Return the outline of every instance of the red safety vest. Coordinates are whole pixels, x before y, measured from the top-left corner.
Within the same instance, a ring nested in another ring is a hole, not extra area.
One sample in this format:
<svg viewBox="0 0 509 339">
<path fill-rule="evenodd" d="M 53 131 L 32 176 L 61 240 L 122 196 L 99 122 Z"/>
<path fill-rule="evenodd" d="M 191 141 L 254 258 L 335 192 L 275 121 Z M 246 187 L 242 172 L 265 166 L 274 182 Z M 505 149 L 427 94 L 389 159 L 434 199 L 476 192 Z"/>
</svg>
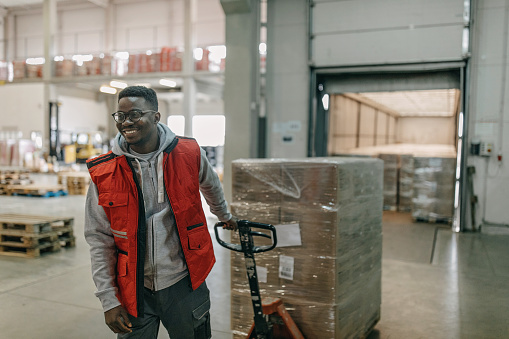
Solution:
<svg viewBox="0 0 509 339">
<path fill-rule="evenodd" d="M 140 185 L 131 164 L 125 156 L 118 156 L 110 152 L 86 162 L 92 179 L 98 188 L 99 203 L 103 208 L 108 218 L 118 252 L 117 273 L 118 299 L 130 314 L 136 317 L 143 316 L 144 265 L 146 242 L 146 225 L 144 204 Z M 165 187 L 175 218 L 179 236 L 189 273 L 193 289 L 198 288 L 205 280 L 215 262 L 213 246 L 202 207 L 199 189 L 200 148 L 194 139 L 178 137 L 164 152 L 163 164 Z"/>
</svg>

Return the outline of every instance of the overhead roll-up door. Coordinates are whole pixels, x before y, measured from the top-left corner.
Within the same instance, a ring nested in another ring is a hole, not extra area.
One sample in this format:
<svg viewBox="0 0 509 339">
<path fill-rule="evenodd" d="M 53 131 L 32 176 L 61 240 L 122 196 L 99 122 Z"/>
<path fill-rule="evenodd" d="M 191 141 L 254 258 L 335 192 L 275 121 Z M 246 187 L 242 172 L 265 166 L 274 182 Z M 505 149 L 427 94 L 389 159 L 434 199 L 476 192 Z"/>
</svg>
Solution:
<svg viewBox="0 0 509 339">
<path fill-rule="evenodd" d="M 334 0 L 316 0 L 310 9 L 311 15 L 311 31 L 312 61 L 315 68 L 352 65 L 374 65 L 464 60 L 465 55 L 463 45 L 464 38 L 468 39 L 468 29 L 465 29 L 469 19 L 467 7 L 464 0 L 361 0 L 354 1 Z"/>
</svg>

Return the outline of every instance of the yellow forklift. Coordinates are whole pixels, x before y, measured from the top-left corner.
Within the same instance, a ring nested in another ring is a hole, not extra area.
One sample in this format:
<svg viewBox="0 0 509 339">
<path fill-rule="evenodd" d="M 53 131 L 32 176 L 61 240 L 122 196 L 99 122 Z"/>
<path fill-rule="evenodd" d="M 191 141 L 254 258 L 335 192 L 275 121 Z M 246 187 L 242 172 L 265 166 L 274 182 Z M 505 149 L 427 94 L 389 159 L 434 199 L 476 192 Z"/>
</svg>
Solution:
<svg viewBox="0 0 509 339">
<path fill-rule="evenodd" d="M 72 134 L 72 139 L 75 143 L 65 146 L 64 151 L 64 157 L 65 163 L 85 163 L 89 159 L 99 155 L 103 153 L 103 140 L 102 136 L 100 132 L 80 132 Z"/>
</svg>

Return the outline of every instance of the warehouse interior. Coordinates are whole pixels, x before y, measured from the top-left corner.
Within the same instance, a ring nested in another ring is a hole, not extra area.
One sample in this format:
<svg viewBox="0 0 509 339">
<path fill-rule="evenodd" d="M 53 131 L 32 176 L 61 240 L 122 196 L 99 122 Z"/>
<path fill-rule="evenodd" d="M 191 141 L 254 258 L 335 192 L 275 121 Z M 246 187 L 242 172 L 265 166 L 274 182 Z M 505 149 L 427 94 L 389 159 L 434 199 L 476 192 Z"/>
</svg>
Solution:
<svg viewBox="0 0 509 339">
<path fill-rule="evenodd" d="M 0 338 L 115 338 L 107 326 L 92 277 L 89 248 L 84 236 L 86 195 L 91 180 L 85 162 L 109 151 L 117 129 L 110 113 L 117 111 L 118 93 L 127 86 L 142 85 L 157 91 L 161 121 L 178 135 L 195 138 L 220 179 L 230 211 L 238 218 L 276 226 L 278 246 L 269 252 L 256 254 L 257 278 L 262 297 L 280 298 L 304 338 L 503 338 L 509 336 L 508 246 L 509 212 L 505 207 L 509 188 L 508 151 L 507 75 L 509 31 L 509 1 L 478 0 L 362 0 L 0 0 L 0 98 L 3 105 L 0 139 L 0 313 Z M 213 228 L 218 219 L 201 199 L 217 262 L 206 280 L 211 299 L 210 320 L 213 339 L 247 338 L 254 319 L 244 256 L 220 246 Z M 239 243 L 237 232 L 220 231 L 220 238 Z M 169 338 L 162 325 L 157 338 Z M 259 245 L 271 244 L 266 238 Z"/>
</svg>

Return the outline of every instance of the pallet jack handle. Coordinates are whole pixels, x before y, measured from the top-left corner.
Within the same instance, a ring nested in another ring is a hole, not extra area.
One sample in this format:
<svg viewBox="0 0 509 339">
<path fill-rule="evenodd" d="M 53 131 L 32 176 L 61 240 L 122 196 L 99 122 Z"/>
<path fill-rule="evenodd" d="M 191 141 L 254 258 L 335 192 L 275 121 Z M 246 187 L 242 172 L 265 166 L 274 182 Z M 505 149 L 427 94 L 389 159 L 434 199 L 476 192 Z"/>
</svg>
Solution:
<svg viewBox="0 0 509 339">
<path fill-rule="evenodd" d="M 237 224 L 238 224 L 239 233 L 241 237 L 247 235 L 248 237 L 259 236 L 267 238 L 272 239 L 272 244 L 264 246 L 256 246 L 250 242 L 251 250 L 252 253 L 259 253 L 269 251 L 273 249 L 277 246 L 277 235 L 275 227 L 273 225 L 254 222 L 249 221 L 245 220 L 238 220 Z M 214 228 L 216 239 L 220 245 L 230 250 L 238 252 L 245 252 L 245 249 L 243 249 L 241 244 L 235 244 L 226 242 L 221 239 L 218 232 L 218 228 L 224 225 L 221 221 L 215 224 Z M 256 231 L 251 230 L 254 228 L 269 230 L 271 233 L 271 235 Z"/>
</svg>

